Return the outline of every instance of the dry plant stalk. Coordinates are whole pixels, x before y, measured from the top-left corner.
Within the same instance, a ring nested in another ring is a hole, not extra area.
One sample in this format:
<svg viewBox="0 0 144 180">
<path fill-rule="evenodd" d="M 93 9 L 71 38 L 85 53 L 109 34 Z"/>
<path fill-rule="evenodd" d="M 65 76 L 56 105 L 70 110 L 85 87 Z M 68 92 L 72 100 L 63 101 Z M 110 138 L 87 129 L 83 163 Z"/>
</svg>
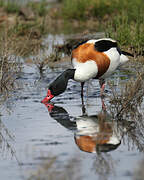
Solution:
<svg viewBox="0 0 144 180">
<path fill-rule="evenodd" d="M 142 103 L 143 98 L 144 94 L 144 74 L 143 72 L 141 73 L 137 73 L 135 79 L 133 78 L 128 81 L 121 89 L 120 94 L 114 90 L 114 89 L 110 84 L 110 87 L 112 91 L 112 95 L 110 98 L 110 105 L 111 103 L 110 111 L 113 112 L 114 116 L 115 117 L 119 119 L 123 119 L 124 116 L 127 117 L 130 115 L 132 118 L 134 115 L 138 110 L 138 109 Z"/>
<path fill-rule="evenodd" d="M 6 30 L 4 36 L 0 39 L 0 43 L 2 46 L 0 48 L 0 86 L 1 102 L 3 98 L 5 100 L 9 94 L 10 91 L 13 90 L 16 84 L 15 82 L 17 75 L 17 73 L 21 70 L 19 62 L 19 58 L 12 54 L 11 49 L 11 41 L 8 37 L 7 31 Z"/>
<path fill-rule="evenodd" d="M 49 67 L 50 63 L 54 63 L 60 61 L 62 56 L 61 52 L 58 52 L 56 48 L 54 48 L 52 53 L 48 55 L 45 55 L 44 52 L 42 56 L 35 56 L 37 57 L 33 58 L 33 62 L 37 67 L 41 75 L 42 75 L 43 71 L 44 72 L 47 67 Z"/>
<path fill-rule="evenodd" d="M 110 98 L 110 103 L 109 110 L 114 119 L 118 120 L 119 122 L 123 123 L 123 128 L 124 126 L 127 130 L 127 134 L 128 140 L 127 144 L 133 144 L 137 147 L 139 151 L 144 151 L 144 143 L 143 145 L 144 137 L 144 123 L 143 119 L 144 119 L 143 107 L 144 85 L 144 77 L 143 66 L 142 69 L 141 73 L 137 72 L 135 78 L 130 79 L 121 89 L 120 93 L 119 93 L 111 86 L 110 85 L 112 92 L 112 96 L 108 98 Z M 129 125 L 127 126 L 126 127 L 125 122 L 127 122 Z"/>
</svg>

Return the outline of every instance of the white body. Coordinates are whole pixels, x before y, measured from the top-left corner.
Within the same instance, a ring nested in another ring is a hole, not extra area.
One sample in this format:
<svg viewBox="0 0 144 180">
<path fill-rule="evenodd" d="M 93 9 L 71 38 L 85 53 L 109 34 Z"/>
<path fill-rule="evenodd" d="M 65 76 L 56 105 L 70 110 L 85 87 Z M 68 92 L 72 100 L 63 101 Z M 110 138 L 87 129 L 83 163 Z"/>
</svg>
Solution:
<svg viewBox="0 0 144 180">
<path fill-rule="evenodd" d="M 92 61 L 88 61 L 84 63 L 80 63 L 76 62 L 76 59 L 74 59 L 72 60 L 74 69 L 76 69 L 74 77 L 74 80 L 81 82 L 84 82 L 92 78 L 96 77 L 98 70 L 98 68 L 95 62 L 96 61 L 90 60 Z"/>
</svg>

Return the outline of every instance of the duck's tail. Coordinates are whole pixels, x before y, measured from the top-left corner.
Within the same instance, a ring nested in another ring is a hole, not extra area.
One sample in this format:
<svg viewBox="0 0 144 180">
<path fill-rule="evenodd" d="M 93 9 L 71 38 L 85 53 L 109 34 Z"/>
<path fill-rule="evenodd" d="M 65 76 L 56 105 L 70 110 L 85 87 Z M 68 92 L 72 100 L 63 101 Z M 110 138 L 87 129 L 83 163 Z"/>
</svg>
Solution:
<svg viewBox="0 0 144 180">
<path fill-rule="evenodd" d="M 122 51 L 121 50 L 120 62 L 120 66 L 124 64 L 129 60 L 127 56 L 135 57 L 134 56 L 134 55 L 128 52 Z"/>
<path fill-rule="evenodd" d="M 125 55 L 129 56 L 134 57 L 134 55 L 128 52 L 122 51 L 121 51 L 123 55 Z"/>
</svg>

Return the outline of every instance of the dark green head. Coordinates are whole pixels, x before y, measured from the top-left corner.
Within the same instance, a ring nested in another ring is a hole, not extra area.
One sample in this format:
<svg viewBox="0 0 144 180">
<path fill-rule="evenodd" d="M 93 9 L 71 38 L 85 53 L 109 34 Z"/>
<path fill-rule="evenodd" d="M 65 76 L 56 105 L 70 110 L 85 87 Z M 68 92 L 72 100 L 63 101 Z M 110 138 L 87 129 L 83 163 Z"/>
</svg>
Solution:
<svg viewBox="0 0 144 180">
<path fill-rule="evenodd" d="M 45 103 L 49 101 L 56 96 L 62 93 L 66 90 L 69 78 L 70 79 L 74 79 L 74 77 L 75 69 L 68 69 L 65 71 L 54 80 L 49 86 L 48 93 L 47 92 L 47 97 L 42 100 L 42 103 Z"/>
</svg>

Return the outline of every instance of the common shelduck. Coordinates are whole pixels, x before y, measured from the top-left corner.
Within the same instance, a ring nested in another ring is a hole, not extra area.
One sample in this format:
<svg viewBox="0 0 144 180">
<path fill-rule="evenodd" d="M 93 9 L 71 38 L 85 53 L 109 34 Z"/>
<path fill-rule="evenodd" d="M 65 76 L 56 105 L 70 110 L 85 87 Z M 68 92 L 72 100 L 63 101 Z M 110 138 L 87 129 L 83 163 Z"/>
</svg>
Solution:
<svg viewBox="0 0 144 180">
<path fill-rule="evenodd" d="M 83 42 L 78 44 L 72 51 L 72 61 L 73 69 L 68 69 L 66 70 L 55 79 L 49 86 L 48 90 L 47 95 L 42 101 L 42 103 L 46 103 L 56 96 L 64 92 L 66 89 L 68 82 L 69 79 L 72 79 L 78 82 L 81 82 L 81 95 L 83 98 L 83 90 L 84 82 L 88 81 L 90 79 L 99 79 L 101 91 L 101 95 L 103 93 L 105 84 L 105 78 L 106 78 L 112 74 L 118 67 L 128 61 L 128 59 L 126 55 L 134 57 L 133 56 L 133 55 L 127 52 L 120 50 L 120 49 L 116 41 L 110 38 L 104 38 L 100 39 L 94 39 Z"/>
</svg>

